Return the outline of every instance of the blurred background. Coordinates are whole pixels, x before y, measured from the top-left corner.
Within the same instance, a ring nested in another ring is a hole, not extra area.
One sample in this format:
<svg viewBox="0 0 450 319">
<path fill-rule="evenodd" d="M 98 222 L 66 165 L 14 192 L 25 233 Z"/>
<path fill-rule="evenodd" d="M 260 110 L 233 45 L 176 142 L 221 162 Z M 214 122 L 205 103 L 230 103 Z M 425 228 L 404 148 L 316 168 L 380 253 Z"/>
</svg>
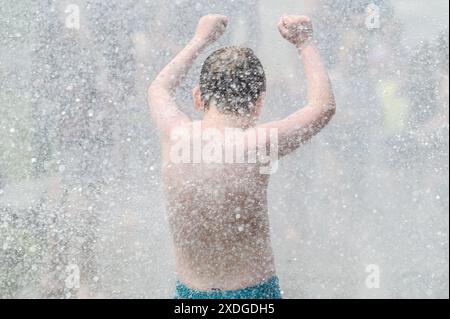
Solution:
<svg viewBox="0 0 450 319">
<path fill-rule="evenodd" d="M 210 12 L 226 14 L 232 19 L 228 34 L 200 58 L 179 91 L 179 105 L 196 119 L 190 92 L 196 83 L 202 62 L 211 51 L 225 45 L 244 45 L 256 50 L 266 68 L 269 85 L 263 120 L 282 118 L 305 103 L 304 74 L 295 50 L 279 36 L 276 25 L 283 13 L 306 13 L 313 17 L 318 43 L 328 65 L 337 97 L 338 113 L 331 125 L 310 143 L 281 163 L 279 172 L 272 177 L 269 200 L 273 242 L 285 298 L 449 298 L 449 132 L 448 35 L 449 3 L 444 0 L 230 0 L 226 1 L 186 0 L 44 0 L 0 1 L 0 298 L 172 298 L 174 290 L 175 277 L 161 182 L 158 137 L 148 115 L 146 88 L 162 67 L 190 40 L 199 17 Z"/>
</svg>

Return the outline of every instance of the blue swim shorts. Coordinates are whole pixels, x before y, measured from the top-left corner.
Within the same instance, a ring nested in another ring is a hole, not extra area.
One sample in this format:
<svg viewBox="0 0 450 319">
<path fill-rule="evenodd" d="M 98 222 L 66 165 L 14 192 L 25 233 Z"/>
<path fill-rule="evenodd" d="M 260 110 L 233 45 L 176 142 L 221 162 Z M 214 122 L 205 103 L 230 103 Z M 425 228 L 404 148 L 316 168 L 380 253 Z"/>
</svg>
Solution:
<svg viewBox="0 0 450 319">
<path fill-rule="evenodd" d="M 217 290 L 209 291 L 199 291 L 193 290 L 178 281 L 176 287 L 176 294 L 175 299 L 224 299 L 234 300 L 243 299 L 270 299 L 274 300 L 278 299 L 282 299 L 282 296 L 278 277 L 274 277 L 269 280 L 260 284 L 250 287 L 238 290 L 226 291 Z"/>
</svg>

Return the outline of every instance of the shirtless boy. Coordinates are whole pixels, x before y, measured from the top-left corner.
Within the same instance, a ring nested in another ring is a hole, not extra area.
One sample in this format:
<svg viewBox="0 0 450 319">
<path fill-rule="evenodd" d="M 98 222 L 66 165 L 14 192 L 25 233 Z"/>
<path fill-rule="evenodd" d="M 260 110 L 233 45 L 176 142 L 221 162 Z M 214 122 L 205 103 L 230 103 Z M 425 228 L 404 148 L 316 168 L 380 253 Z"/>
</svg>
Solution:
<svg viewBox="0 0 450 319">
<path fill-rule="evenodd" d="M 261 173 L 260 169 L 261 163 L 208 163 L 195 161 L 179 163 L 173 160 L 173 148 L 179 142 L 174 134 L 175 130 L 193 141 L 196 130 L 206 131 L 212 128 L 223 132 L 231 127 L 249 135 L 244 147 L 250 147 L 250 135 L 257 134 L 258 141 L 263 140 L 268 146 L 277 143 L 277 159 L 288 155 L 316 134 L 328 123 L 335 113 L 335 104 L 332 89 L 326 69 L 313 40 L 313 28 L 310 19 L 304 16 L 283 16 L 280 20 L 278 27 L 282 36 L 295 46 L 303 62 L 308 85 L 308 104 L 285 119 L 264 124 L 256 124 L 262 110 L 266 88 L 266 79 L 261 63 L 250 49 L 233 47 L 214 52 L 203 65 L 199 86 L 193 92 L 195 108 L 204 115 L 201 121 L 195 123 L 177 107 L 174 92 L 191 68 L 195 59 L 225 32 L 228 22 L 226 16 L 208 15 L 200 20 L 195 35 L 188 45 L 165 67 L 149 88 L 149 101 L 152 117 L 161 134 L 163 169 L 168 208 L 178 278 L 177 299 L 280 299 L 281 295 L 271 243 L 267 201 L 267 191 L 270 175 Z M 274 129 L 277 133 L 277 142 L 267 138 Z"/>
</svg>

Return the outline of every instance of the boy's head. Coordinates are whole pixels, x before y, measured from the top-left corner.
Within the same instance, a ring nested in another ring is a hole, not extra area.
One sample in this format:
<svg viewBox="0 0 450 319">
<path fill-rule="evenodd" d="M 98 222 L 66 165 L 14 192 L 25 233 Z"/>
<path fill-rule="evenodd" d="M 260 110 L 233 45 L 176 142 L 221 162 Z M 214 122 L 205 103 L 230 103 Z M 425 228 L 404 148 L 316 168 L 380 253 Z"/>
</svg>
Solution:
<svg viewBox="0 0 450 319">
<path fill-rule="evenodd" d="M 263 97 L 266 90 L 266 79 L 264 70 L 262 64 L 251 49 L 236 47 L 228 47 L 219 50 L 211 54 L 206 60 L 202 68 L 200 79 L 200 86 L 198 94 L 203 108 L 207 111 L 213 106 L 221 113 L 226 115 L 243 116 L 247 116 L 257 114 L 262 104 Z"/>
</svg>

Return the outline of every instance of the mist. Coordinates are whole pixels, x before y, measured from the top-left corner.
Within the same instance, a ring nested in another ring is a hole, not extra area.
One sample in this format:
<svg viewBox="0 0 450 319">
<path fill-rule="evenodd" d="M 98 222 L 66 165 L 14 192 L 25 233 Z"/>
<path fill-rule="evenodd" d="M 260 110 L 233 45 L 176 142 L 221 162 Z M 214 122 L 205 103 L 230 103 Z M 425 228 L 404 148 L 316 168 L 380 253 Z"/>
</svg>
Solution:
<svg viewBox="0 0 450 319">
<path fill-rule="evenodd" d="M 159 136 L 149 114 L 146 89 L 158 73 L 193 36 L 199 17 L 209 13 L 227 14 L 231 24 L 225 36 L 199 58 L 178 93 L 178 103 L 193 119 L 200 119 L 193 106 L 192 90 L 197 84 L 202 63 L 211 51 L 224 46 L 238 45 L 253 48 L 267 70 L 268 86 L 262 121 L 280 119 L 306 104 L 305 78 L 298 55 L 277 32 L 277 22 L 282 13 L 305 14 L 312 16 L 319 48 L 326 61 L 334 88 L 338 111 L 332 123 L 314 139 L 279 163 L 279 170 L 272 176 L 269 192 L 269 207 L 273 245 L 284 298 L 449 298 L 449 170 L 448 1 L 331 0 L 303 1 L 284 0 L 172 1 L 92 0 L 0 1 L 0 298 L 172 298 L 176 278 L 162 182 Z"/>
</svg>

